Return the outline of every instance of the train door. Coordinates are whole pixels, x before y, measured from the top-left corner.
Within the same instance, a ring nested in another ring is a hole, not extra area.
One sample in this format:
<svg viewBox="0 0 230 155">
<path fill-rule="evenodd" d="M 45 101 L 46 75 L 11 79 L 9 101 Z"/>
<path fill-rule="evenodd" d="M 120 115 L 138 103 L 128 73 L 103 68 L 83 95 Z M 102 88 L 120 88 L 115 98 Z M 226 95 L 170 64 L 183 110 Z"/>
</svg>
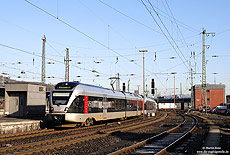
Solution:
<svg viewBox="0 0 230 155">
<path fill-rule="evenodd" d="M 102 105 L 103 109 L 103 119 L 107 119 L 107 108 L 108 110 L 107 98 L 105 97 L 103 97 L 103 101 Z"/>
</svg>

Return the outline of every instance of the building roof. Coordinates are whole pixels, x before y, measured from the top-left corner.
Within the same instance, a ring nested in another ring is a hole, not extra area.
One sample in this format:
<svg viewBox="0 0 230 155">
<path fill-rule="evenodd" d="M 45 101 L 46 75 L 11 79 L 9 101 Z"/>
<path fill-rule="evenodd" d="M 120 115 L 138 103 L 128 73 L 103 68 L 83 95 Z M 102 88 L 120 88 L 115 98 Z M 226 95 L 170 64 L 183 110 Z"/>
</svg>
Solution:
<svg viewBox="0 0 230 155">
<path fill-rule="evenodd" d="M 51 90 L 54 86 L 55 85 L 49 84 L 44 84 L 40 82 L 33 82 L 19 81 L 11 79 L 8 77 L 6 77 L 0 76 L 0 88 L 5 88 L 5 84 L 30 84 L 39 85 L 46 86 L 46 91 L 51 91 Z"/>
<path fill-rule="evenodd" d="M 206 84 L 206 89 L 225 89 L 226 85 L 225 87 L 225 84 Z M 201 84 L 197 84 L 196 86 L 195 84 L 195 89 L 201 89 Z"/>
</svg>

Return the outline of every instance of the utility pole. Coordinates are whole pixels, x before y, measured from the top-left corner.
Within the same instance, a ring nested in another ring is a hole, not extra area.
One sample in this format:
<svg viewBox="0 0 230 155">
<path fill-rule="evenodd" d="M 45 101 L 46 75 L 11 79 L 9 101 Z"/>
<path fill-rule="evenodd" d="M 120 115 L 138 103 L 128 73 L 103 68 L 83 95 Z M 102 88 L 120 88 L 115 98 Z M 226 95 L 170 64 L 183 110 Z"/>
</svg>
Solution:
<svg viewBox="0 0 230 155">
<path fill-rule="evenodd" d="M 69 61 L 73 61 L 69 59 L 69 48 L 66 48 L 66 59 L 64 59 L 65 63 L 65 81 L 69 81 Z"/>
<path fill-rule="evenodd" d="M 194 107 L 194 97 L 193 92 L 194 94 L 193 89 L 193 69 L 191 67 L 191 109 L 195 108 Z"/>
<path fill-rule="evenodd" d="M 5 80 L 4 76 L 1 76 L 2 80 L 2 86 L 5 87 Z"/>
<path fill-rule="evenodd" d="M 202 108 L 205 103 L 205 112 L 207 115 L 207 95 L 206 88 L 207 90 L 206 75 L 206 65 L 205 50 L 206 46 L 209 48 L 209 46 L 208 45 L 205 45 L 205 35 L 210 36 L 208 35 L 212 34 L 213 38 L 215 35 L 215 33 L 207 33 L 205 29 L 203 29 L 202 34 L 203 34 L 202 37 L 203 43 L 202 58 L 202 81 L 201 90 L 202 88 L 201 95 L 201 104 Z"/>
<path fill-rule="evenodd" d="M 138 89 L 138 94 L 140 94 L 140 85 L 137 85 Z"/>
<path fill-rule="evenodd" d="M 120 91 L 120 74 L 118 72 L 117 75 L 116 86 L 116 90 L 119 91 Z"/>
<path fill-rule="evenodd" d="M 146 85 L 145 89 L 146 87 L 145 94 L 147 98 L 148 94 L 147 83 Z"/>
<path fill-rule="evenodd" d="M 44 34 L 44 37 L 42 39 L 43 43 L 42 50 L 42 68 L 41 81 L 43 83 L 45 83 L 45 77 L 46 79 L 45 70 L 45 46 L 46 38 Z"/>
<path fill-rule="evenodd" d="M 145 77 L 144 66 L 145 68 L 144 63 L 144 53 L 149 51 L 147 50 L 140 50 L 138 51 L 143 53 L 143 103 L 142 107 L 144 113 L 144 109 L 143 108 L 144 108 L 145 94 Z"/>
<path fill-rule="evenodd" d="M 175 74 L 174 77 L 174 109 L 175 107 L 175 97 L 176 99 L 175 94 Z"/>
<path fill-rule="evenodd" d="M 127 91 L 130 92 L 130 78 L 128 81 L 128 86 Z"/>
</svg>

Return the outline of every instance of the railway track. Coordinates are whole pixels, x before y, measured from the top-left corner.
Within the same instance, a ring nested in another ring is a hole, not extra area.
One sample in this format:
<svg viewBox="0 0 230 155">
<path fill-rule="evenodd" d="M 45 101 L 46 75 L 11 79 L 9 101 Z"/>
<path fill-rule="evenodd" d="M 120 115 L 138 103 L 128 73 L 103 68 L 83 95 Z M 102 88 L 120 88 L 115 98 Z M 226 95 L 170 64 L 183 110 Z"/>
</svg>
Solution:
<svg viewBox="0 0 230 155">
<path fill-rule="evenodd" d="M 122 149 L 112 153 L 109 154 L 112 155 L 131 154 L 161 154 L 165 153 L 169 150 L 173 148 L 179 143 L 187 136 L 189 135 L 189 133 L 193 132 L 197 124 L 197 121 L 195 117 L 188 115 L 182 115 L 184 119 L 183 120 L 179 125 L 169 130 L 163 132 L 155 136 L 149 138 L 133 145 Z"/>
<path fill-rule="evenodd" d="M 72 131 L 76 130 L 80 130 L 83 131 L 72 135 L 59 138 L 56 138 L 29 143 L 8 147 L 6 147 L 0 148 L 0 154 L 13 154 L 11 153 L 18 154 L 33 154 L 37 152 L 38 153 L 42 151 L 47 151 L 47 150 L 61 147 L 82 142 L 99 138 L 108 136 L 109 135 L 114 132 L 131 130 L 135 128 L 139 128 L 153 123 L 161 120 L 167 117 L 166 113 L 158 118 L 160 119 L 154 120 L 153 118 L 148 120 L 144 120 L 134 124 L 135 123 L 127 123 L 126 125 L 110 126 L 107 125 L 104 129 L 100 128 L 96 129 L 96 127 L 92 127 L 90 128 L 94 128 L 92 130 L 87 132 L 86 130 L 90 127 L 79 129 L 71 129 Z M 15 137 L 15 139 L 19 139 L 23 137 L 31 138 L 32 137 L 29 135 L 22 135 L 24 136 Z M 55 131 L 51 131 L 44 134 L 46 135 L 51 133 L 55 133 Z M 70 132 L 70 130 L 66 130 L 68 131 L 56 131 L 56 133 L 59 132 Z M 31 135 L 34 136 L 43 133 L 38 133 Z M 11 139 L 13 140 L 12 136 Z"/>
<path fill-rule="evenodd" d="M 113 122 L 111 123 L 101 124 L 93 126 L 88 127 L 84 127 L 71 129 L 60 130 L 50 129 L 41 130 L 37 131 L 33 131 L 20 133 L 10 134 L 6 134 L 0 135 L 0 141 L 1 147 L 5 147 L 4 146 L 3 142 L 4 143 L 12 141 L 21 140 L 28 138 L 43 137 L 43 136 L 52 135 L 56 134 L 55 135 L 59 134 L 61 135 L 65 133 L 67 133 L 71 134 L 71 133 L 75 134 L 75 132 L 81 132 L 83 130 L 94 130 L 98 128 L 104 127 L 109 125 L 110 126 L 116 125 L 119 123 L 117 122 Z M 124 124 L 129 123 L 133 121 L 135 122 L 136 121 L 144 119 L 140 117 L 136 118 L 130 119 L 129 120 L 125 120 L 118 122 Z"/>
</svg>

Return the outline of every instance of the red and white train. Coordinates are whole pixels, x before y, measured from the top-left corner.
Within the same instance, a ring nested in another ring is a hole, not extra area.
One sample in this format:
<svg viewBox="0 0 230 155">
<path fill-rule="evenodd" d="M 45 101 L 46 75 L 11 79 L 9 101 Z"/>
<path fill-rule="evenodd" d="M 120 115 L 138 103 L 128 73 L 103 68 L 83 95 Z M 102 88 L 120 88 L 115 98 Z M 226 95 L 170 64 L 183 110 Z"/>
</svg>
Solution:
<svg viewBox="0 0 230 155">
<path fill-rule="evenodd" d="M 77 82 L 61 82 L 56 85 L 51 91 L 49 100 L 50 104 L 50 111 L 48 115 L 48 120 L 56 123 L 70 122 L 75 123 L 81 125 L 88 126 L 93 125 L 94 121 L 98 121 L 112 119 L 124 118 L 136 116 L 144 114 L 152 115 L 155 111 L 155 101 L 150 98 L 146 98 L 145 102 L 143 101 L 143 97 L 137 94 L 118 91 L 113 90 L 97 86 L 85 84 Z"/>
</svg>

